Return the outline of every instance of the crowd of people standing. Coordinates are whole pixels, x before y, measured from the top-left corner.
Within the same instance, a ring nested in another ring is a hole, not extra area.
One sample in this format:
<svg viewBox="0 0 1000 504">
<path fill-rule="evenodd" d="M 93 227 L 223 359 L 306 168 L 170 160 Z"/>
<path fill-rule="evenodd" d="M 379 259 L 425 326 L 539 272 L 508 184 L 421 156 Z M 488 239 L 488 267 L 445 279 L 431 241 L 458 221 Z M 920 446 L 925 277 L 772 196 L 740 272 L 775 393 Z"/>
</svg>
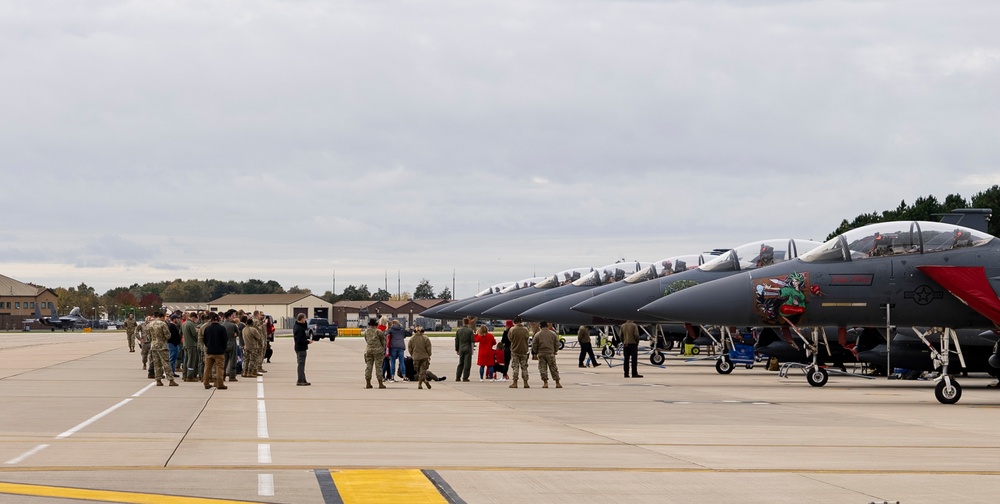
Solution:
<svg viewBox="0 0 1000 504">
<path fill-rule="evenodd" d="M 129 350 L 134 353 L 137 342 L 141 351 L 142 368 L 147 370 L 147 378 L 154 379 L 159 387 L 166 379 L 170 386 L 177 386 L 176 377 L 185 382 L 202 382 L 205 388 L 228 389 L 224 381 L 237 382 L 237 373 L 246 378 L 261 376 L 267 372 L 262 366 L 265 359 L 269 360 L 270 344 L 273 340 L 274 326 L 262 312 L 256 311 L 251 314 L 242 311 L 230 310 L 222 314 L 215 312 L 183 312 L 178 310 L 167 316 L 163 311 L 157 311 L 140 323 L 130 313 L 124 323 Z"/>
<path fill-rule="evenodd" d="M 158 385 L 178 386 L 175 378 L 181 377 L 184 382 L 201 382 L 205 388 L 228 389 L 224 381 L 237 382 L 237 372 L 244 378 L 263 376 L 265 357 L 269 362 L 274 326 L 263 313 L 231 310 L 221 314 L 216 312 L 157 312 L 139 324 L 130 313 L 124 324 L 130 353 L 139 344 L 143 368 Z M 456 381 L 469 383 L 472 372 L 472 358 L 475 353 L 480 381 L 511 381 L 509 388 L 530 388 L 528 360 L 536 361 L 543 388 L 549 388 L 550 378 L 556 388 L 563 388 L 555 357 L 560 347 L 560 339 L 549 322 L 530 323 L 530 331 L 519 316 L 507 321 L 499 342 L 486 325 L 478 324 L 476 317 L 466 317 L 454 336 L 454 346 L 457 357 Z M 432 344 L 422 328 L 404 329 L 398 320 L 370 319 L 364 333 L 365 388 L 374 388 L 372 377 L 376 378 L 378 388 L 385 389 L 385 381 L 417 381 L 418 389 L 431 388 L 431 382 L 445 380 L 428 370 L 432 354 Z M 312 341 L 308 336 L 305 314 L 299 314 L 292 330 L 297 364 L 297 386 L 309 386 L 305 373 L 307 351 Z M 636 357 L 638 340 L 638 328 L 630 321 L 622 325 L 625 362 L 625 377 L 638 377 Z M 585 367 L 585 357 L 595 368 L 601 364 L 595 358 L 588 328 L 584 325 L 577 334 L 580 348 L 579 367 Z"/>
</svg>

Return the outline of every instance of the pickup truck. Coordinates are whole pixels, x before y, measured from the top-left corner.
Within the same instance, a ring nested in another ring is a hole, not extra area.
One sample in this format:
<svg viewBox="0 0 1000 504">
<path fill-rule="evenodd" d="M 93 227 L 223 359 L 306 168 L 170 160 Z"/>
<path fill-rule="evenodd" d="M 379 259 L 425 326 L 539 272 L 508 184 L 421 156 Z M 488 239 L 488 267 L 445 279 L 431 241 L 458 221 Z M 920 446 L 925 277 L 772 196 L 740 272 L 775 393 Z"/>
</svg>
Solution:
<svg viewBox="0 0 1000 504">
<path fill-rule="evenodd" d="M 332 342 L 336 339 L 338 332 L 338 327 L 335 323 L 331 324 L 326 318 L 312 318 L 307 320 L 307 336 L 314 341 L 328 337 Z"/>
</svg>

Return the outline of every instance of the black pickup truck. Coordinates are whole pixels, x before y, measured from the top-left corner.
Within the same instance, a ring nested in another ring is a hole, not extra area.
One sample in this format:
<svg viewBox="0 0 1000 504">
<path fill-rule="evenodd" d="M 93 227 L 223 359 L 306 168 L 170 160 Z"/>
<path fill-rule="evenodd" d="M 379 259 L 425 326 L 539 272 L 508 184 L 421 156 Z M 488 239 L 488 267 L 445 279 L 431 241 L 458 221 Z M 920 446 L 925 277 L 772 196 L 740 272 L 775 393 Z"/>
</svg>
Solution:
<svg viewBox="0 0 1000 504">
<path fill-rule="evenodd" d="M 307 320 L 307 334 L 309 338 L 315 341 L 324 338 L 329 338 L 331 342 L 336 339 L 338 332 L 338 326 L 334 323 L 331 324 L 326 318 L 312 318 Z"/>
</svg>

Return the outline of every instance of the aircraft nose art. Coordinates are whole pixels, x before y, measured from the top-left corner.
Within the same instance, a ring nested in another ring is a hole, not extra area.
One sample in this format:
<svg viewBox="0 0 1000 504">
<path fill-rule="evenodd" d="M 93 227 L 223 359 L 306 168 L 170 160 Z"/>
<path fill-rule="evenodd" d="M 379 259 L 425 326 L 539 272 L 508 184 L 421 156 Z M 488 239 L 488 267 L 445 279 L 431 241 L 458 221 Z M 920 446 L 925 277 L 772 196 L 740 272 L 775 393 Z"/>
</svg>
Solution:
<svg viewBox="0 0 1000 504">
<path fill-rule="evenodd" d="M 739 326 L 756 325 L 761 322 L 754 314 L 752 308 L 752 293 L 749 274 L 740 274 L 690 287 L 668 295 L 641 307 L 639 311 L 648 318 L 677 321 L 705 325 L 720 325 Z"/>
</svg>

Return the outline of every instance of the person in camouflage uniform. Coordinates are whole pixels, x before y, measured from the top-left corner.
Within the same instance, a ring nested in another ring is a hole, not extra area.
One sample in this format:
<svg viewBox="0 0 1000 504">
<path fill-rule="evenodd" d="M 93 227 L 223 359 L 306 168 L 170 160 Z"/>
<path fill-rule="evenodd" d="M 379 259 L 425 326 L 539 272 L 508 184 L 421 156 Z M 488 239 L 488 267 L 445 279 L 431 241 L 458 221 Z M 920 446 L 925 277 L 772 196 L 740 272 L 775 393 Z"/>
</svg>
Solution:
<svg viewBox="0 0 1000 504">
<path fill-rule="evenodd" d="M 418 382 L 418 389 L 422 389 L 425 383 L 429 390 L 432 388 L 430 383 L 427 379 L 427 372 L 432 352 L 432 345 L 430 340 L 424 333 L 424 328 L 418 326 L 415 330 L 409 342 L 408 349 L 412 357 L 412 361 L 416 371 L 416 375 Z"/>
<path fill-rule="evenodd" d="M 204 366 L 204 360 L 203 351 L 199 344 L 199 333 L 197 325 L 198 318 L 196 313 L 190 312 L 181 327 L 184 349 L 184 366 L 183 381 L 188 382 L 200 381 L 201 373 Z"/>
<path fill-rule="evenodd" d="M 378 323 L 374 318 L 370 318 L 368 323 L 368 327 L 364 332 L 364 337 L 367 344 L 364 359 L 365 357 L 366 368 L 365 373 L 366 389 L 373 388 L 371 381 L 372 371 L 376 364 L 381 365 L 386 350 L 386 340 L 384 332 L 377 328 Z M 382 389 L 386 388 L 383 379 L 381 372 L 377 373 L 378 388 Z"/>
<path fill-rule="evenodd" d="M 154 318 L 147 316 L 142 324 L 137 326 L 137 337 L 140 345 L 140 349 L 142 364 L 142 369 L 147 369 L 147 365 L 150 351 L 150 343 L 149 336 L 147 331 L 148 325 Z M 150 363 L 148 376 L 152 379 L 152 370 L 153 366 Z"/>
<path fill-rule="evenodd" d="M 563 388 L 560 382 L 560 377 L 555 358 L 558 348 L 558 337 L 549 323 L 543 321 L 541 324 L 541 330 L 535 334 L 532 340 L 532 352 L 538 356 L 538 368 L 543 384 L 542 388 L 548 388 L 548 380 L 550 372 L 555 382 L 555 388 Z"/>
<path fill-rule="evenodd" d="M 167 345 L 167 341 L 170 337 L 170 332 L 164 320 L 165 316 L 163 312 L 156 312 L 152 321 L 148 323 L 144 332 L 150 343 L 150 352 L 152 359 L 150 367 L 154 367 L 154 374 L 157 386 L 163 386 L 162 378 L 165 376 L 169 378 L 169 385 L 174 387 L 178 385 L 173 378 L 173 374 L 170 370 L 169 355 Z"/>
<path fill-rule="evenodd" d="M 129 352 L 135 352 L 135 342 L 136 330 L 138 325 L 134 318 L 134 314 L 129 312 L 128 316 L 123 325 L 126 331 L 127 336 L 127 340 L 129 348 Z"/>
<path fill-rule="evenodd" d="M 244 344 L 244 367 L 242 376 L 246 378 L 253 378 L 258 376 L 258 368 L 260 361 L 259 356 L 263 343 L 263 339 L 257 327 L 252 325 L 253 321 L 245 315 L 241 317 L 241 322 L 245 324 L 242 333 Z"/>
<path fill-rule="evenodd" d="M 510 347 L 511 351 L 511 365 L 513 376 L 513 380 L 508 388 L 518 388 L 518 381 L 519 375 L 523 373 L 523 388 L 530 388 L 528 381 L 528 370 L 529 336 L 528 329 L 524 327 L 522 319 L 518 316 L 513 319 L 514 327 L 507 333 L 511 343 Z"/>
<path fill-rule="evenodd" d="M 266 373 L 267 371 L 262 368 L 262 366 L 264 359 L 264 355 L 267 345 L 267 319 L 262 311 L 255 311 L 252 323 L 253 327 L 259 331 L 261 337 L 257 355 L 258 359 L 256 363 L 256 369 L 258 373 Z"/>
</svg>

